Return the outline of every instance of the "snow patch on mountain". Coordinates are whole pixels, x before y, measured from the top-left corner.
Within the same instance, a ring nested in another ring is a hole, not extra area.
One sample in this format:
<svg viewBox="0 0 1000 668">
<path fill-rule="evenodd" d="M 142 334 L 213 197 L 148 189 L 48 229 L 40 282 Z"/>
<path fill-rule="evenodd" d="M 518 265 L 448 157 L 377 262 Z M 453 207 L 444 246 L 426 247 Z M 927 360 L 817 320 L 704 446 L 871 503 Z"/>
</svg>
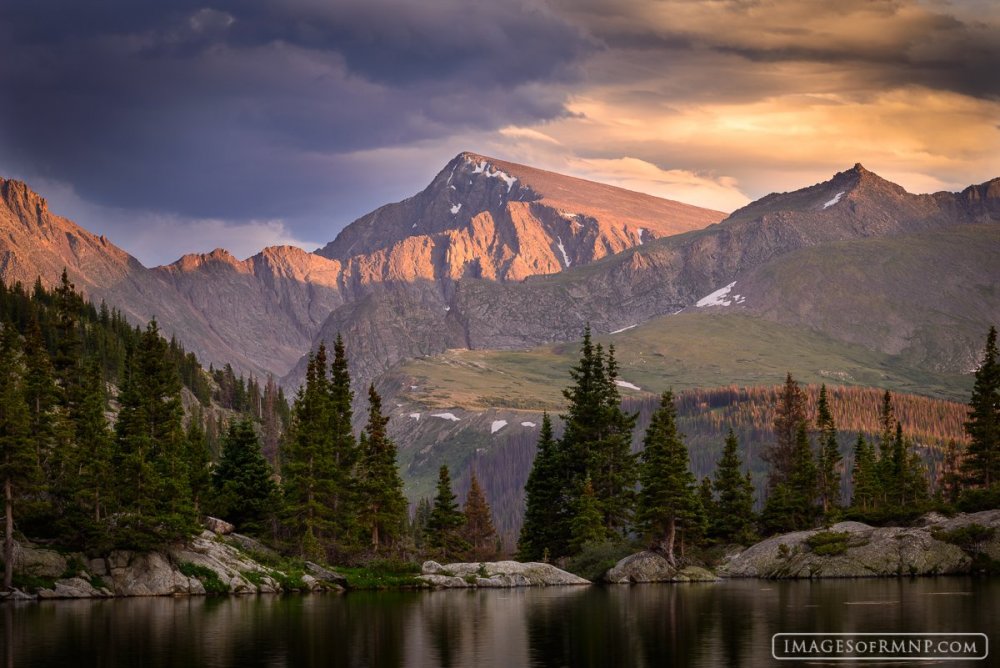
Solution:
<svg viewBox="0 0 1000 668">
<path fill-rule="evenodd" d="M 529 421 L 525 421 L 520 423 L 522 427 L 529 427 L 533 428 L 537 426 L 536 423 Z"/>
<path fill-rule="evenodd" d="M 441 413 L 432 414 L 433 417 L 435 417 L 455 422 L 460 421 L 460 418 L 456 417 L 453 413 L 449 412 Z"/>
<path fill-rule="evenodd" d="M 461 209 L 462 207 L 462 203 L 458 203 L 450 207 L 450 210 L 453 215 L 458 213 Z"/>
<path fill-rule="evenodd" d="M 505 427 L 508 424 L 506 420 L 494 420 L 491 424 L 491 434 L 494 434 Z"/>
<path fill-rule="evenodd" d="M 638 326 L 638 324 L 634 324 L 609 332 L 611 334 L 616 334 L 624 332 L 634 328 Z"/>
<path fill-rule="evenodd" d="M 707 295 L 696 302 L 696 307 L 700 308 L 712 306 L 729 306 L 735 303 L 742 303 L 746 299 L 738 295 L 729 296 L 736 283 L 735 281 Z"/>
<path fill-rule="evenodd" d="M 840 191 L 842 192 L 837 193 L 834 197 L 824 203 L 822 208 L 826 209 L 838 203 L 845 193 L 845 191 Z"/>
<path fill-rule="evenodd" d="M 632 383 L 620 379 L 615 381 L 616 385 L 623 388 L 637 391 L 641 391 L 641 388 Z"/>
<path fill-rule="evenodd" d="M 567 253 L 561 237 L 557 236 L 557 246 L 561 253 L 563 258 L 565 267 L 567 268 L 571 266 L 571 261 Z"/>
</svg>

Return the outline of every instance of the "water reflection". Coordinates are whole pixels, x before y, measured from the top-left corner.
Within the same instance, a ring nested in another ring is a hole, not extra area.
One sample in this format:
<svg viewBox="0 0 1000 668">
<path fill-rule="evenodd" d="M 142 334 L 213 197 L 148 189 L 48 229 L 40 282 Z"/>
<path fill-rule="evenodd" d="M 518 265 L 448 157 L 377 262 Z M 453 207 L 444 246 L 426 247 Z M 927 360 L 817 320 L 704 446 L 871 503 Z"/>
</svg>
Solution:
<svg viewBox="0 0 1000 668">
<path fill-rule="evenodd" d="M 955 578 L 802 582 L 743 581 L 706 584 L 432 592 L 374 592 L 349 595 L 46 602 L 0 606 L 4 662 L 9 668 L 40 666 L 238 666 L 242 668 L 289 666 L 364 666 L 368 667 L 453 666 L 753 666 L 770 664 L 770 637 L 777 631 L 855 631 L 984 632 L 995 638 L 1000 625 L 1000 587 L 996 580 Z"/>
</svg>

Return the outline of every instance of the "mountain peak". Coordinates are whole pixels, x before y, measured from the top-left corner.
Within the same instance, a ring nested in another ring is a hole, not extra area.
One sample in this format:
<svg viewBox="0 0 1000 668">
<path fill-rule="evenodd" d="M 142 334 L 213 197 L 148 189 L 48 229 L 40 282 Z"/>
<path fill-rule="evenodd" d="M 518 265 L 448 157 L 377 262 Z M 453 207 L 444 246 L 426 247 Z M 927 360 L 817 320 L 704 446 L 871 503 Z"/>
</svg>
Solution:
<svg viewBox="0 0 1000 668">
<path fill-rule="evenodd" d="M 37 193 L 26 183 L 19 180 L 0 177 L 0 198 L 12 212 L 18 213 L 20 218 L 25 221 L 30 218 L 39 217 L 48 212 L 48 207 L 46 199 Z"/>
</svg>

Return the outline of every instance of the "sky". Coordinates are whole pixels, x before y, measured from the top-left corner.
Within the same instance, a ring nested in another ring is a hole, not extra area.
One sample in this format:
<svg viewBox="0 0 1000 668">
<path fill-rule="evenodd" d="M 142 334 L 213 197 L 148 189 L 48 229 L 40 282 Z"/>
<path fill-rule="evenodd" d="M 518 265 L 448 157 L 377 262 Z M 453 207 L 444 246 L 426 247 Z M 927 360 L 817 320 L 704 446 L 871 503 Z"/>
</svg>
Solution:
<svg viewBox="0 0 1000 668">
<path fill-rule="evenodd" d="M 486 0 L 157 0 L 5 0 L 0 5 L 0 175 L 23 179 L 49 200 L 51 209 L 112 240 L 149 265 L 171 262 L 183 254 L 225 247 L 241 258 L 275 243 L 314 249 L 333 239 L 343 226 L 374 208 L 419 192 L 454 154 L 468 150 L 728 212 L 770 192 L 792 190 L 822 181 L 857 162 L 915 192 L 956 190 L 1000 175 L 1000 5 L 992 0 Z"/>
</svg>

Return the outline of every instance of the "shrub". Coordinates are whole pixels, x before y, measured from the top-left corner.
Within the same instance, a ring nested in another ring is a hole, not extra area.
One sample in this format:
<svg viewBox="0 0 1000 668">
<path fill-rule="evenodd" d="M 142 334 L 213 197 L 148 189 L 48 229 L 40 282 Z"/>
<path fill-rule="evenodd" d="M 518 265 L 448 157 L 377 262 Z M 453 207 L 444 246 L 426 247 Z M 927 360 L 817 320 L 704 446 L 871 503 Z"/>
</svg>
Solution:
<svg viewBox="0 0 1000 668">
<path fill-rule="evenodd" d="M 978 554 L 983 550 L 984 544 L 993 538 L 996 534 L 996 528 L 988 527 L 975 523 L 968 525 L 947 531 L 938 529 L 932 530 L 932 535 L 935 539 L 955 545 L 967 551 Z"/>
<path fill-rule="evenodd" d="M 225 594 L 229 593 L 229 586 L 221 581 L 217 573 L 213 570 L 207 567 L 188 562 L 179 564 L 179 569 L 181 573 L 188 577 L 195 577 L 202 583 L 205 589 L 207 594 Z"/>
<path fill-rule="evenodd" d="M 605 542 L 603 543 L 586 545 L 580 552 L 569 560 L 566 565 L 566 570 L 579 576 L 592 581 L 599 581 L 607 571 L 623 558 L 633 553 L 634 549 L 626 544 Z"/>
<path fill-rule="evenodd" d="M 844 553 L 848 548 L 848 540 L 851 534 L 844 532 L 822 531 L 807 538 L 805 542 L 810 547 L 814 554 L 821 556 L 834 556 Z"/>
</svg>

